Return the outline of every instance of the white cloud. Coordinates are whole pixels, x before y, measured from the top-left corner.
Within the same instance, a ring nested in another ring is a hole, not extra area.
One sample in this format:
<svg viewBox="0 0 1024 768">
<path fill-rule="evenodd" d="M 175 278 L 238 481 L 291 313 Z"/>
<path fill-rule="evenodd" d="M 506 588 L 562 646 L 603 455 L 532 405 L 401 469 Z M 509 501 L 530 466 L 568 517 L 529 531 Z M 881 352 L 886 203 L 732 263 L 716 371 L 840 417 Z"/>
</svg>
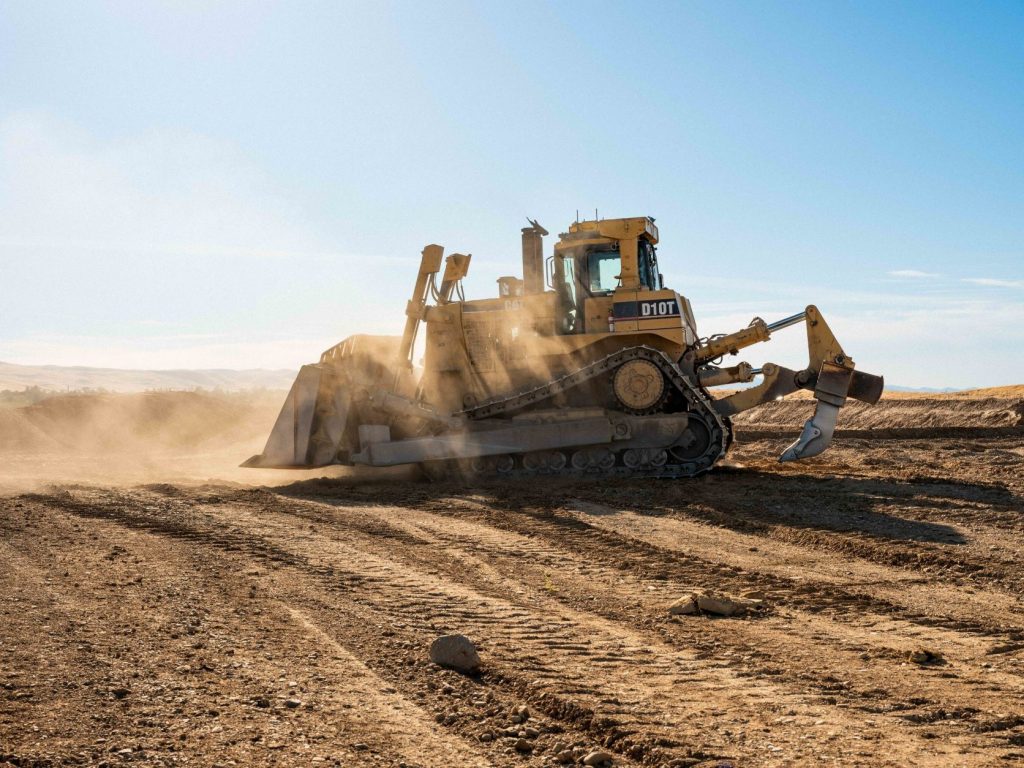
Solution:
<svg viewBox="0 0 1024 768">
<path fill-rule="evenodd" d="M 995 287 L 1018 288 L 1024 288 L 1024 280 L 1008 280 L 989 278 L 963 278 L 961 282 L 984 286 Z"/>
<path fill-rule="evenodd" d="M 891 276 L 903 278 L 936 278 L 942 276 L 938 273 L 934 273 L 910 269 L 891 270 L 887 274 Z"/>
</svg>

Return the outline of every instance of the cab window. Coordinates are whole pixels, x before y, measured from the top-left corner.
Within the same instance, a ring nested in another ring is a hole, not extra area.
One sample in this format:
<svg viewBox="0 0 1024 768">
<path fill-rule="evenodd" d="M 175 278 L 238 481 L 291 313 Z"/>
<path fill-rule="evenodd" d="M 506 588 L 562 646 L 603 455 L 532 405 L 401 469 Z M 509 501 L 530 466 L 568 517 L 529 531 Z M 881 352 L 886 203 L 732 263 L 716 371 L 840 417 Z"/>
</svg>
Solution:
<svg viewBox="0 0 1024 768">
<path fill-rule="evenodd" d="M 604 251 L 595 251 L 588 254 L 588 287 L 591 294 L 613 292 L 618 285 L 618 278 L 621 272 L 621 258 L 619 250 L 608 250 Z"/>
</svg>

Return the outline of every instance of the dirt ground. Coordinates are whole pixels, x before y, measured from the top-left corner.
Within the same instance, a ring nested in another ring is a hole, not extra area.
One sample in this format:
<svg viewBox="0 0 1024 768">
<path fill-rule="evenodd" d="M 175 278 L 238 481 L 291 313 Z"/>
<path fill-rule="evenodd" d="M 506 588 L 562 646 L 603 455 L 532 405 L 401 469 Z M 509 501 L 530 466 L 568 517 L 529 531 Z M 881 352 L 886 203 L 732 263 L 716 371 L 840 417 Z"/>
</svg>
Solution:
<svg viewBox="0 0 1024 768">
<path fill-rule="evenodd" d="M 947 406 L 908 406 L 871 426 L 852 421 L 832 449 L 817 460 L 780 465 L 775 461 L 804 412 L 771 416 L 750 426 L 724 466 L 699 480 L 655 482 L 539 479 L 528 484 L 430 484 L 395 474 L 317 479 L 227 471 L 251 452 L 245 436 L 217 455 L 208 445 L 191 459 L 181 445 L 115 458 L 95 450 L 65 455 L 50 446 L 0 456 L 0 763 L 17 765 L 541 766 L 575 746 L 575 763 L 600 748 L 622 766 L 1001 766 L 1024 762 L 1024 427 L 1012 419 L 1019 393 L 993 405 L 991 393 L 970 406 L 949 406 L 964 422 L 925 421 L 929 434 L 899 432 Z M 743 617 L 669 616 L 668 604 L 695 588 L 762 597 Z M 426 653 L 435 636 L 460 632 L 477 642 L 484 666 L 470 678 L 432 665 Z"/>
</svg>

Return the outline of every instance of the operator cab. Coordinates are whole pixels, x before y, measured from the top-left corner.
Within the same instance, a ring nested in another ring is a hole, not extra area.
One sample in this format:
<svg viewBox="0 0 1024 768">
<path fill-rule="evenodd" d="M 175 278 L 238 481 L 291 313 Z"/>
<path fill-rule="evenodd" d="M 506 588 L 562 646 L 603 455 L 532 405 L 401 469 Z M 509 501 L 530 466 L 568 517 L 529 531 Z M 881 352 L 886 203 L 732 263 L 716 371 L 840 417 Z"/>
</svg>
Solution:
<svg viewBox="0 0 1024 768">
<path fill-rule="evenodd" d="M 569 232 L 561 234 L 553 256 L 549 261 L 549 285 L 557 292 L 562 318 L 562 333 L 594 332 L 599 329 L 585 327 L 592 324 L 583 316 L 587 300 L 606 298 L 609 304 L 617 290 L 654 291 L 664 288 L 656 256 L 657 231 L 652 218 L 646 218 L 575 222 Z"/>
</svg>

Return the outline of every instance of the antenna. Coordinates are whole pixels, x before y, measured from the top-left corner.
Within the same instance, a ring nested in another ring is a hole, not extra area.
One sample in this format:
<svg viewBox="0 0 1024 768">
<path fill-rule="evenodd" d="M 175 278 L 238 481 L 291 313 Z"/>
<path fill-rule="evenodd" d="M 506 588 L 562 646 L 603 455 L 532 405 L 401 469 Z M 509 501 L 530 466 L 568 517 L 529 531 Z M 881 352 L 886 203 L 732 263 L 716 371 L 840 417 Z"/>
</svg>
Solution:
<svg viewBox="0 0 1024 768">
<path fill-rule="evenodd" d="M 576 209 L 576 218 L 575 220 L 578 225 L 579 222 L 579 209 Z"/>
</svg>

